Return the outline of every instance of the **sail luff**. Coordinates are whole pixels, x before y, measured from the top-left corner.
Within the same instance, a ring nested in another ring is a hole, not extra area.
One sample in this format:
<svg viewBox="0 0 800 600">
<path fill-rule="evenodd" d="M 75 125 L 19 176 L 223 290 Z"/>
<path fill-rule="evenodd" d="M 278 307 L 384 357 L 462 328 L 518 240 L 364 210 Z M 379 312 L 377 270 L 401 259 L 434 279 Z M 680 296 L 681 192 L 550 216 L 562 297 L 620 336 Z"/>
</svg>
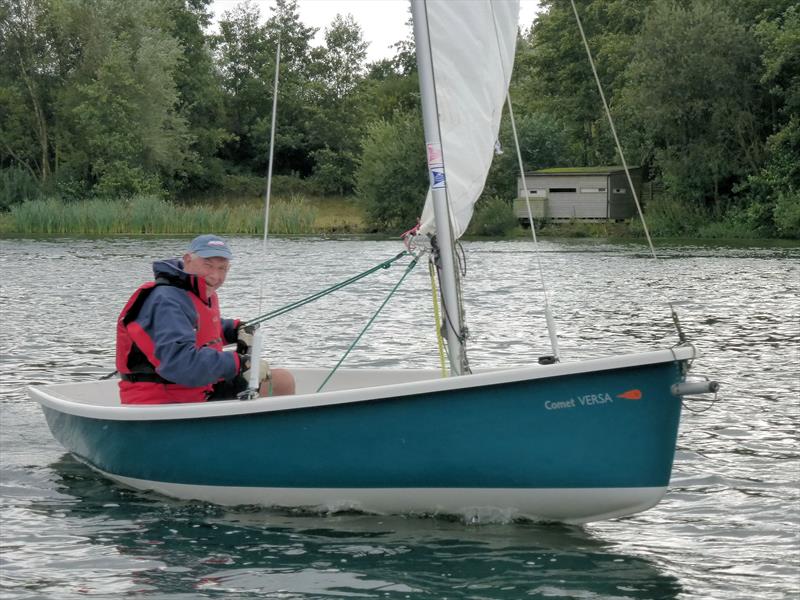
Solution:
<svg viewBox="0 0 800 600">
<path fill-rule="evenodd" d="M 442 0 L 428 0 L 424 3 L 430 25 L 429 32 L 441 141 L 441 148 L 447 172 L 447 187 L 454 239 L 459 238 L 465 231 L 472 216 L 473 206 L 482 192 L 494 154 L 496 141 L 513 65 L 516 44 L 519 2 L 515 0 L 472 0 L 465 2 Z M 421 232 L 432 233 L 435 229 L 432 191 L 429 192 L 422 216 Z"/>
</svg>

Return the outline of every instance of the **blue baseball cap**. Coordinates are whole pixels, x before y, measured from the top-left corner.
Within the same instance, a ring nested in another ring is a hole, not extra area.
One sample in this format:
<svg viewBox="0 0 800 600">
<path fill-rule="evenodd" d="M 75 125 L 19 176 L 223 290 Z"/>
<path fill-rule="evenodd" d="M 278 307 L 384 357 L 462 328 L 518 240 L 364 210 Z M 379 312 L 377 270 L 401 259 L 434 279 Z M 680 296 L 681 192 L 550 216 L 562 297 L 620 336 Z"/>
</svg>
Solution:
<svg viewBox="0 0 800 600">
<path fill-rule="evenodd" d="M 232 259 L 233 255 L 226 242 L 217 236 L 210 234 L 205 234 L 194 238 L 189 245 L 188 252 L 195 254 L 200 257 L 205 258 L 216 257 L 220 257 L 228 259 Z"/>
</svg>

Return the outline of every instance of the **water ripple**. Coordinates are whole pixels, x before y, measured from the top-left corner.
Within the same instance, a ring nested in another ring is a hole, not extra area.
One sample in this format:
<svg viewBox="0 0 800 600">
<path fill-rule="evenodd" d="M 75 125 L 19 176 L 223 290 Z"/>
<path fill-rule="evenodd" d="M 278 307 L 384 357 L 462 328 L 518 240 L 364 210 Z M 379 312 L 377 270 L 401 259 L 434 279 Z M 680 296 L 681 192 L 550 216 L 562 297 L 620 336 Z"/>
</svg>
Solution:
<svg viewBox="0 0 800 600">
<path fill-rule="evenodd" d="M 476 515 L 474 522 L 345 514 L 323 516 L 179 502 L 121 488 L 102 479 L 65 454 L 49 434 L 38 407 L 24 396 L 30 383 L 92 380 L 114 369 L 114 320 L 136 282 L 149 279 L 149 261 L 182 252 L 186 239 L 61 239 L 0 241 L 2 328 L 0 343 L 0 596 L 18 599 L 147 597 L 172 600 L 204 598 L 438 598 L 765 599 L 800 597 L 800 380 L 800 314 L 800 248 L 659 247 L 660 262 L 651 261 L 641 245 L 588 241 L 543 241 L 541 259 L 564 358 L 573 360 L 672 345 L 677 340 L 667 301 L 676 301 L 683 328 L 701 351 L 693 371 L 722 381 L 720 400 L 704 412 L 684 412 L 670 491 L 663 502 L 646 513 L 580 528 L 496 522 L 503 515 Z M 471 334 L 470 357 L 475 367 L 524 365 L 551 351 L 541 306 L 545 295 L 530 242 L 466 242 L 465 310 Z M 260 239 L 232 239 L 237 258 L 221 299 L 224 314 L 247 317 L 282 306 L 350 276 L 396 254 L 397 242 L 311 239 L 272 239 L 268 259 L 260 256 Z M 272 363 L 332 367 L 402 274 L 402 267 L 394 267 L 267 325 Z M 436 343 L 426 271 L 418 268 L 348 359 L 347 365 L 437 367 Z M 267 286 L 263 300 L 257 294 L 262 273 Z M 708 404 L 689 400 L 689 409 L 704 410 Z"/>
</svg>

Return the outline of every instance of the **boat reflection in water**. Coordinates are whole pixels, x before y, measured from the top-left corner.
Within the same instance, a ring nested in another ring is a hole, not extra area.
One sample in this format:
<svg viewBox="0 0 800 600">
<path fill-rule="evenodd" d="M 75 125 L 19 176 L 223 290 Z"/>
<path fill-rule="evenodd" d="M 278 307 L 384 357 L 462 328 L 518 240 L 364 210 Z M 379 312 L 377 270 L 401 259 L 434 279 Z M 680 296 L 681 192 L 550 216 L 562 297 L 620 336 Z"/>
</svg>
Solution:
<svg viewBox="0 0 800 600">
<path fill-rule="evenodd" d="M 34 510 L 62 512 L 72 534 L 82 540 L 75 552 L 77 569 L 82 559 L 97 572 L 99 564 L 92 556 L 103 555 L 108 568 L 85 584 L 98 589 L 157 590 L 165 596 L 215 591 L 257 596 L 291 590 L 292 596 L 391 597 L 444 597 L 449 595 L 487 598 L 552 597 L 677 598 L 682 590 L 677 580 L 642 558 L 619 552 L 608 543 L 575 526 L 510 523 L 470 525 L 450 520 L 376 516 L 353 513 L 323 516 L 242 507 L 231 509 L 202 503 L 173 501 L 151 493 L 128 490 L 113 485 L 67 455 L 51 466 L 57 476 L 56 487 L 63 496 L 54 502 L 34 502 Z"/>
</svg>

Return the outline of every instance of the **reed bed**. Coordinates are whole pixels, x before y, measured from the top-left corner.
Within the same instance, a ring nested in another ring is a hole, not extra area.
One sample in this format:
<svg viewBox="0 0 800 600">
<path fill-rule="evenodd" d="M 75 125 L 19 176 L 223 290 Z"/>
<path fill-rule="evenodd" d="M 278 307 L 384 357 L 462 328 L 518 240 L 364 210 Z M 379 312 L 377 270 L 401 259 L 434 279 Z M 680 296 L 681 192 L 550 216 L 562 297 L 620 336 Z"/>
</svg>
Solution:
<svg viewBox="0 0 800 600">
<path fill-rule="evenodd" d="M 2 230 L 11 233 L 40 234 L 78 234 L 99 236 L 125 234 L 187 234 L 209 232 L 224 234 L 263 234 L 264 222 L 263 206 L 259 203 L 227 205 L 183 205 L 152 196 L 140 196 L 122 200 L 90 200 L 75 202 L 65 202 L 52 198 L 26 202 L 12 207 Z M 315 232 L 318 209 L 302 197 L 294 196 L 286 200 L 277 200 L 272 203 L 270 211 L 270 233 L 283 234 L 306 234 Z"/>
<path fill-rule="evenodd" d="M 293 195 L 289 200 L 281 203 L 275 203 L 270 210 L 270 233 L 283 234 L 308 234 L 314 232 L 318 211 L 301 197 Z M 263 224 L 261 228 L 263 233 Z"/>
</svg>

